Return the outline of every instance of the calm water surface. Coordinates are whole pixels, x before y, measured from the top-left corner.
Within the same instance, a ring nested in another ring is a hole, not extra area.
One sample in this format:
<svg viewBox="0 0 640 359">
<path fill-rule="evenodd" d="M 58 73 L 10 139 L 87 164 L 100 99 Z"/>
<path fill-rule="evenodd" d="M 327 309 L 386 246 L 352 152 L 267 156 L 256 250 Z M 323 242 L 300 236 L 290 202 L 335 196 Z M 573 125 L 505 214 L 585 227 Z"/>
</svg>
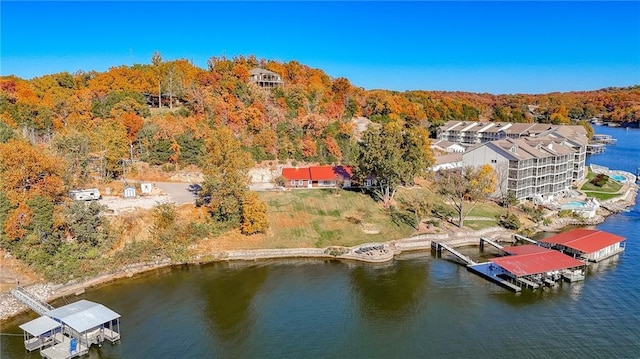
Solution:
<svg viewBox="0 0 640 359">
<path fill-rule="evenodd" d="M 162 270 L 87 291 L 84 298 L 105 304 L 122 315 L 122 341 L 116 345 L 109 344 L 92 350 L 90 357 L 99 358 L 372 358 L 376 357 L 495 358 L 640 358 L 640 283 L 638 279 L 640 256 L 640 206 L 636 205 L 630 212 L 614 215 L 598 228 L 624 236 L 628 239 L 626 253 L 591 268 L 585 281 L 543 290 L 514 294 L 484 280 L 451 261 L 433 258 L 429 253 L 413 253 L 384 266 L 325 261 L 278 261 L 249 264 L 215 264 Z M 606 153 L 587 158 L 589 162 L 634 172 L 640 164 L 640 131 L 597 127 L 595 132 L 611 134 L 618 139 L 618 146 L 608 147 Z M 0 358 L 39 358 L 38 354 L 25 354 L 20 337 L 2 336 Z M 31 313 L 1 327 L 3 333 L 21 333 L 16 326 L 34 317 Z M 464 251 L 478 258 L 491 256 L 491 252 L 479 253 L 477 248 L 469 247 Z"/>
</svg>

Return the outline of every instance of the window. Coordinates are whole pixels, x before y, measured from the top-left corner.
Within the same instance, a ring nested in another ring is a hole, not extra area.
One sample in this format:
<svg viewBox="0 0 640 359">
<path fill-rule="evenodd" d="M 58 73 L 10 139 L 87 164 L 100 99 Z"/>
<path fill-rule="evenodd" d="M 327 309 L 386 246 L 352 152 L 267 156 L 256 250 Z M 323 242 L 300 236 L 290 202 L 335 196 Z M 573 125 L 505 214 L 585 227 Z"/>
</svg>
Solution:
<svg viewBox="0 0 640 359">
<path fill-rule="evenodd" d="M 304 184 L 304 180 L 299 180 L 298 183 L 299 186 L 303 186 Z"/>
<path fill-rule="evenodd" d="M 291 180 L 290 183 L 291 186 L 295 186 L 296 185 L 296 181 L 295 180 Z"/>
<path fill-rule="evenodd" d="M 491 162 L 492 163 L 497 163 L 497 160 L 496 159 L 492 159 Z"/>
</svg>

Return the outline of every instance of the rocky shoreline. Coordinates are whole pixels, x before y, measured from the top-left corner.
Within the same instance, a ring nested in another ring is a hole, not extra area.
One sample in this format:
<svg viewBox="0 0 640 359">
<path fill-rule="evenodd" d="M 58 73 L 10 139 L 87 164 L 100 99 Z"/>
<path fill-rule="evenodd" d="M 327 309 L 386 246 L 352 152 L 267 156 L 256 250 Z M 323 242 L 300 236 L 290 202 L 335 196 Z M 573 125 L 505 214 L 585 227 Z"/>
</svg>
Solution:
<svg viewBox="0 0 640 359">
<path fill-rule="evenodd" d="M 37 283 L 24 288 L 40 299 L 48 302 L 71 295 L 80 295 L 88 288 L 145 272 L 175 265 L 192 264 L 200 264 L 219 261 L 252 261 L 272 259 L 302 258 L 333 259 L 374 263 L 388 262 L 402 252 L 430 250 L 432 241 L 442 241 L 454 247 L 477 245 L 481 236 L 501 242 L 511 242 L 514 232 L 500 227 L 493 227 L 477 231 L 463 231 L 447 234 L 426 234 L 380 243 L 369 243 L 351 247 L 303 248 L 281 249 L 238 250 L 213 253 L 204 260 L 196 257 L 188 263 L 173 263 L 169 259 L 148 263 L 140 263 L 124 267 L 116 272 L 103 274 L 83 281 L 72 281 L 65 284 Z M 635 204 L 638 188 L 634 183 L 622 198 L 604 205 L 606 212 L 591 219 L 558 218 L 548 225 L 536 227 L 535 232 L 550 231 L 558 231 L 569 225 L 595 225 L 603 222 L 608 215 L 622 211 Z M 0 323 L 29 310 L 26 306 L 16 300 L 9 291 L 0 292 Z"/>
</svg>

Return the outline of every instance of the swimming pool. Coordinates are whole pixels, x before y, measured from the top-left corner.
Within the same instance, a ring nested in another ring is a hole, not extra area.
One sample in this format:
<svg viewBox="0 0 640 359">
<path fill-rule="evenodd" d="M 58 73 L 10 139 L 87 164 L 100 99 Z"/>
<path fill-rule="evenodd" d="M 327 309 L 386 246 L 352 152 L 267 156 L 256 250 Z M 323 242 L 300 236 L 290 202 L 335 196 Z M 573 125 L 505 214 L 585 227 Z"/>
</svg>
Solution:
<svg viewBox="0 0 640 359">
<path fill-rule="evenodd" d="M 584 209 L 586 205 L 586 202 L 580 201 L 571 201 L 561 206 L 561 209 L 566 210 L 575 210 Z"/>
<path fill-rule="evenodd" d="M 618 182 L 626 182 L 626 177 L 622 175 L 617 174 L 613 174 L 615 175 L 609 176 L 613 179 Z"/>
</svg>

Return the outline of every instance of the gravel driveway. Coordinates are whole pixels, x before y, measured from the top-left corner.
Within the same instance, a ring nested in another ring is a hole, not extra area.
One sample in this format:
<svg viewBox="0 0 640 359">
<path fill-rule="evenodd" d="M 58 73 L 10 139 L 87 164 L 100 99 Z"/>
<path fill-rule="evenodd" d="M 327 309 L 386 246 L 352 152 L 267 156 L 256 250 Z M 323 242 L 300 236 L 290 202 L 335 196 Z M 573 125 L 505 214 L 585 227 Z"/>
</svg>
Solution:
<svg viewBox="0 0 640 359">
<path fill-rule="evenodd" d="M 173 202 L 179 205 L 184 204 L 190 203 L 194 203 L 197 197 L 197 191 L 201 187 L 197 184 L 188 183 L 172 182 L 153 182 L 154 186 L 160 189 L 165 192 L 168 196 L 170 202 Z"/>
</svg>

